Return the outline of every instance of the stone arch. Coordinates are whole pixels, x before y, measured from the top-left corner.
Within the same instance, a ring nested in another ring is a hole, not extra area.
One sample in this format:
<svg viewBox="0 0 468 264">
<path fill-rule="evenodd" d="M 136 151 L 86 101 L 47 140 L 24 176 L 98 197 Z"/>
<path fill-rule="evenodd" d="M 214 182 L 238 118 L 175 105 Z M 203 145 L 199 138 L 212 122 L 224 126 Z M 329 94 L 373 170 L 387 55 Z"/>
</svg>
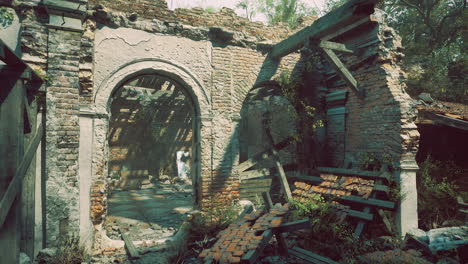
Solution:
<svg viewBox="0 0 468 264">
<path fill-rule="evenodd" d="M 210 99 L 197 76 L 185 67 L 173 62 L 158 58 L 148 58 L 146 59 L 139 59 L 126 63 L 110 74 L 102 82 L 97 89 L 94 99 L 94 105 L 98 113 L 107 113 L 110 106 L 110 98 L 117 87 L 129 79 L 138 75 L 152 73 L 160 73 L 172 78 L 182 84 L 193 99 L 195 108 L 198 115 L 205 115 L 209 113 L 209 105 L 211 105 Z"/>
<path fill-rule="evenodd" d="M 80 187 L 80 208 L 90 208 L 90 210 L 80 210 L 80 236 L 85 244 L 96 249 L 115 246 L 115 241 L 111 241 L 105 234 L 103 224 L 107 211 L 107 198 L 108 144 L 108 135 L 110 108 L 113 93 L 123 84 L 130 79 L 143 74 L 156 74 L 163 75 L 172 79 L 183 86 L 192 102 L 194 111 L 194 131 L 195 143 L 194 160 L 196 179 L 201 182 L 201 164 L 207 158 L 201 158 L 211 155 L 210 150 L 201 143 L 203 138 L 208 138 L 206 130 L 201 130 L 201 124 L 206 117 L 210 115 L 211 103 L 202 83 L 197 76 L 186 68 L 173 62 L 155 58 L 134 60 L 123 65 L 108 75 L 97 88 L 92 105 L 81 106 L 80 113 L 80 140 L 79 163 Z"/>
</svg>

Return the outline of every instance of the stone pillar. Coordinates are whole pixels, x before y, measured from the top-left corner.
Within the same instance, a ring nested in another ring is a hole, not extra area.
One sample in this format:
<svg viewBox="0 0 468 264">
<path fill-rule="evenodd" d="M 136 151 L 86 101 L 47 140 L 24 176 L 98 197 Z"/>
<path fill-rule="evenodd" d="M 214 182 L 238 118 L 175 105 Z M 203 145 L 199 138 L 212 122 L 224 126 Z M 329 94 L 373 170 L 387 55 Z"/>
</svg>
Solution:
<svg viewBox="0 0 468 264">
<path fill-rule="evenodd" d="M 327 116 L 328 120 L 327 127 L 327 141 L 329 149 L 331 153 L 330 158 L 331 166 L 340 167 L 344 166 L 345 155 L 346 147 L 346 122 L 347 110 L 345 106 L 347 98 L 348 90 L 342 90 L 331 93 L 326 96 L 327 108 Z"/>
<path fill-rule="evenodd" d="M 79 224 L 80 241 L 88 250 L 91 248 L 93 240 L 93 228 L 90 215 L 91 204 L 90 203 L 90 194 L 92 179 L 92 160 L 93 138 L 93 128 L 95 113 L 86 109 L 80 109 L 79 125 L 80 127 L 79 150 L 79 192 L 80 194 L 79 199 L 80 217 Z"/>
<path fill-rule="evenodd" d="M 418 228 L 417 196 L 416 173 L 419 168 L 415 160 L 413 159 L 411 160 L 402 160 L 400 164 L 400 170 L 396 170 L 394 177 L 399 182 L 401 196 L 400 201 L 398 205 L 396 219 L 396 223 L 400 236 L 404 237 L 409 230 L 416 228 Z"/>
<path fill-rule="evenodd" d="M 79 55 L 82 26 L 82 18 L 86 10 L 86 2 L 78 1 L 52 0 L 45 0 L 44 5 L 47 9 L 49 15 L 48 74 L 50 83 L 46 93 L 47 112 L 46 129 L 46 168 L 47 172 L 46 185 L 46 237 L 47 246 L 55 244 L 59 236 L 79 231 L 79 218 L 80 214 L 79 201 L 78 153 L 79 143 L 79 81 L 78 77 L 79 67 Z"/>
<path fill-rule="evenodd" d="M 211 183 L 212 179 L 212 160 L 213 146 L 212 125 L 213 115 L 204 115 L 197 118 L 198 124 L 200 128 L 200 146 L 199 144 L 200 158 L 199 170 L 198 189 L 198 202 L 202 209 L 209 208 L 211 203 L 210 198 L 209 187 Z"/>
</svg>

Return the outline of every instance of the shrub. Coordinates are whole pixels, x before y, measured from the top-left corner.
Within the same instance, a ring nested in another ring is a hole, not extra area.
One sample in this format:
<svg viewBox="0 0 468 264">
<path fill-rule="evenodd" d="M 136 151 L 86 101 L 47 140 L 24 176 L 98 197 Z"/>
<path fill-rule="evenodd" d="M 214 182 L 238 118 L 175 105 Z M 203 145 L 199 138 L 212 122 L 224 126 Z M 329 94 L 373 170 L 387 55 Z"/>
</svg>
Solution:
<svg viewBox="0 0 468 264">
<path fill-rule="evenodd" d="M 192 224 L 190 230 L 192 236 L 192 240 L 199 241 L 205 239 L 205 237 L 214 237 L 220 231 L 224 229 L 238 217 L 239 206 L 235 205 L 228 206 L 212 208 L 200 215 L 193 219 Z"/>
<path fill-rule="evenodd" d="M 85 248 L 79 241 L 79 235 L 75 233 L 70 234 L 65 236 L 60 239 L 57 245 L 58 250 L 56 255 L 46 261 L 47 264 L 80 264 L 84 262 L 88 261 L 89 257 Z"/>
<path fill-rule="evenodd" d="M 456 199 L 460 194 L 465 200 L 468 193 L 460 188 L 464 185 L 461 185 L 456 181 L 463 178 L 467 171 L 458 167 L 452 162 L 442 162 L 433 160 L 429 155 L 424 162 L 420 166 L 420 170 L 418 173 L 417 183 L 418 191 L 418 212 L 420 220 L 420 228 L 428 230 L 434 228 L 440 227 L 445 220 L 452 219 L 464 220 L 458 211 Z"/>
</svg>

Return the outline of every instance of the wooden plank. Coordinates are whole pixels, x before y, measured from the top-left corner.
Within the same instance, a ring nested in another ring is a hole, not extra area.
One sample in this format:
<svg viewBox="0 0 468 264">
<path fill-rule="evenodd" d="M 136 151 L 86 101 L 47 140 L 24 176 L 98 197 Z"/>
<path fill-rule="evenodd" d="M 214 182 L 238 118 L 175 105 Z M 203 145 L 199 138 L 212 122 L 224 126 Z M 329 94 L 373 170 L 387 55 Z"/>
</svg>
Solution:
<svg viewBox="0 0 468 264">
<path fill-rule="evenodd" d="M 326 263 L 321 261 L 314 258 L 312 258 L 302 253 L 297 251 L 294 248 L 289 251 L 289 254 L 297 258 L 301 259 L 304 263 L 309 264 L 326 264 Z"/>
<path fill-rule="evenodd" d="M 21 188 L 21 184 L 24 178 L 34 156 L 37 148 L 42 138 L 43 132 L 42 123 L 37 130 L 36 134 L 29 145 L 17 170 L 16 171 L 14 176 L 0 202 L 0 227 L 3 226 L 4 222 L 13 202 Z"/>
<path fill-rule="evenodd" d="M 237 218 L 235 221 L 239 221 L 240 220 L 246 215 L 252 212 L 253 210 L 253 206 L 251 205 L 247 205 L 249 206 L 246 206 L 239 216 Z"/>
<path fill-rule="evenodd" d="M 294 247 L 293 250 L 309 257 L 316 260 L 320 261 L 324 263 L 331 264 L 340 264 L 337 262 L 333 261 L 333 260 L 319 255 L 309 251 L 303 249 L 298 247 Z"/>
<path fill-rule="evenodd" d="M 334 52 L 333 50 L 326 48 L 322 48 L 321 52 L 324 56 L 325 58 L 331 65 L 336 71 L 351 88 L 353 92 L 355 92 L 358 97 L 362 98 L 365 96 L 364 95 L 363 91 L 358 88 L 358 84 L 356 80 L 346 67 L 337 56 Z"/>
<path fill-rule="evenodd" d="M 36 205 L 35 201 L 36 187 L 36 158 L 41 155 L 40 152 L 40 145 L 39 145 L 29 167 L 26 173 L 26 175 L 22 182 L 22 187 L 18 197 L 20 197 L 21 209 L 21 251 L 31 256 L 34 256 L 35 230 L 35 211 Z M 25 112 L 28 111 L 28 122 L 30 123 L 32 131 L 29 135 L 25 135 L 25 145 L 28 146 L 36 132 L 37 122 L 37 116 L 33 113 L 37 113 L 37 102 L 32 102 L 30 106 L 26 97 L 24 95 Z M 39 119 L 39 126 L 41 123 L 41 119 Z"/>
<path fill-rule="evenodd" d="M 280 254 L 286 255 L 288 252 L 288 250 L 286 242 L 282 234 L 283 233 L 277 232 L 279 231 L 274 231 L 274 234 L 277 241 Z M 269 192 L 263 192 L 262 195 L 266 209 L 269 210 L 272 208 L 273 208 L 273 203 L 271 198 Z"/>
<path fill-rule="evenodd" d="M 320 39 L 323 37 L 327 36 L 340 29 L 363 19 L 374 13 L 374 6 L 379 0 L 350 0 L 338 8 L 315 21 L 313 24 L 297 32 L 291 36 L 275 45 L 269 54 L 270 57 L 274 59 L 278 59 L 289 54 L 290 53 L 300 49 L 305 41 L 310 38 Z"/>
<path fill-rule="evenodd" d="M 291 232 L 303 229 L 308 229 L 311 227 L 310 220 L 311 219 L 302 219 L 304 220 L 300 220 L 283 224 L 278 227 L 272 229 L 276 232 L 283 233 L 287 232 Z"/>
<path fill-rule="evenodd" d="M 312 40 L 311 39 L 310 44 L 313 47 L 311 48 L 318 47 L 328 49 L 345 52 L 348 53 L 353 53 L 354 51 L 350 49 L 345 45 L 341 43 L 334 42 L 322 40 Z"/>
<path fill-rule="evenodd" d="M 272 149 L 268 149 L 255 154 L 253 157 L 241 163 L 241 164 L 237 165 L 237 171 L 242 172 L 253 166 L 263 159 L 265 159 L 269 158 L 272 154 Z M 294 139 L 295 138 L 291 137 L 286 138 L 286 139 L 275 145 L 274 146 L 275 151 L 279 151 L 290 145 L 294 140 Z"/>
<path fill-rule="evenodd" d="M 373 219 L 373 214 L 362 212 L 350 209 L 348 209 L 346 210 L 349 216 L 352 217 L 368 221 L 372 221 Z"/>
<path fill-rule="evenodd" d="M 246 264 L 251 264 L 256 263 L 257 258 L 261 255 L 260 254 L 266 246 L 271 239 L 273 235 L 273 231 L 271 230 L 265 230 L 262 235 L 263 237 L 257 249 L 248 251 L 241 259 L 241 263 Z"/>
<path fill-rule="evenodd" d="M 361 234 L 364 229 L 364 227 L 366 223 L 364 220 L 360 220 L 357 224 L 353 234 L 353 236 L 355 239 L 359 239 Z M 363 209 L 363 213 L 369 213 L 370 211 L 370 207 L 366 207 Z"/>
<path fill-rule="evenodd" d="M 349 31 L 350 31 L 359 26 L 369 22 L 371 21 L 370 17 L 367 17 L 367 16 L 360 19 L 355 22 L 342 27 L 338 29 L 332 33 L 323 37 L 320 38 L 323 40 L 328 40 L 332 39 Z"/>
<path fill-rule="evenodd" d="M 278 172 L 279 173 L 279 177 L 283 191 L 287 201 L 291 200 L 292 196 L 290 188 L 287 180 L 285 172 L 281 164 L 278 153 L 277 152 L 274 147 L 272 149 L 272 156 Z M 270 145 L 274 146 L 274 142 L 269 125 L 267 120 L 264 120 L 263 123 L 265 132 Z"/>
<path fill-rule="evenodd" d="M 135 259 L 140 258 L 140 255 L 138 251 L 134 245 L 132 240 L 125 234 L 123 229 L 120 225 L 119 228 L 119 230 L 123 239 L 125 243 L 125 247 L 126 247 L 129 254 L 132 259 Z"/>
<path fill-rule="evenodd" d="M 34 82 L 38 82 L 42 83 L 45 81 L 40 77 L 39 77 L 35 71 L 34 71 L 22 60 L 0 39 L 0 60 L 1 60 L 8 65 L 14 66 L 19 71 L 24 72 L 22 71 L 27 71 L 28 77 Z M 32 85 L 29 87 L 36 88 L 40 88 L 36 85 Z"/>
<path fill-rule="evenodd" d="M 265 179 L 255 179 L 247 181 L 245 181 L 240 184 L 240 188 L 253 187 L 261 186 L 263 187 L 268 185 L 269 186 L 270 186 L 272 182 L 272 178 L 269 178 Z"/>
<path fill-rule="evenodd" d="M 374 171 L 367 171 L 352 169 L 337 168 L 327 167 L 318 167 L 317 170 L 318 171 L 322 173 L 327 173 L 343 175 L 358 176 L 365 178 L 376 179 L 389 180 L 388 175 L 387 177 L 383 176 L 380 172 Z"/>
<path fill-rule="evenodd" d="M 468 130 L 468 122 L 463 120 L 458 119 L 442 115 L 429 112 L 424 112 L 424 114 L 423 114 L 426 119 L 433 120 L 435 123 L 452 127 L 464 130 Z"/>
<path fill-rule="evenodd" d="M 366 222 L 362 220 L 360 221 L 359 221 L 355 229 L 354 234 L 353 234 L 355 239 L 359 239 L 360 236 L 363 230 L 366 223 Z M 369 213 L 371 209 L 370 207 L 365 207 L 363 210 L 364 213 Z M 372 198 L 376 198 L 376 193 L 373 188 L 373 190 L 370 197 Z M 377 179 L 376 183 L 379 184 L 383 181 Z M 386 166 L 382 167 L 386 169 Z M 379 212 L 380 214 L 380 211 Z"/>
<path fill-rule="evenodd" d="M 363 199 L 362 197 L 351 195 L 347 196 L 340 196 L 336 198 L 339 200 L 345 201 L 367 205 L 368 205 L 372 207 L 376 207 L 385 209 L 389 209 L 391 210 L 395 209 L 395 204 L 394 202 L 381 200 L 371 198 L 367 199 Z"/>
<path fill-rule="evenodd" d="M 265 168 L 261 168 L 263 169 L 245 171 L 241 172 L 240 173 L 240 177 L 239 177 L 241 181 L 249 179 L 252 179 L 262 177 L 266 177 L 271 176 L 270 171 L 270 169 Z"/>
</svg>

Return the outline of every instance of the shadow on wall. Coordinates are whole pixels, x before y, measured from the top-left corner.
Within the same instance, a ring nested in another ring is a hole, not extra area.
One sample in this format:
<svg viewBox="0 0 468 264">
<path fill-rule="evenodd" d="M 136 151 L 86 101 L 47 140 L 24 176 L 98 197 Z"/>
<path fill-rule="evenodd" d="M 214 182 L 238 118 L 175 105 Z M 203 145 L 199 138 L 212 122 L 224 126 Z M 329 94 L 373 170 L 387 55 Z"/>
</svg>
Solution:
<svg viewBox="0 0 468 264">
<path fill-rule="evenodd" d="M 162 178 L 173 178 L 177 176 L 176 152 L 182 149 L 187 149 L 191 158 L 193 127 L 193 119 L 194 113 L 192 103 L 181 85 L 166 77 L 158 75 L 144 75 L 131 80 L 118 89 L 114 95 L 111 107 L 111 117 L 109 129 L 109 144 L 110 148 L 109 167 L 109 176 L 112 180 L 112 188 L 131 189 L 138 189 L 143 185 L 148 184 L 152 181 Z M 187 162 L 191 168 L 190 158 Z"/>
</svg>

